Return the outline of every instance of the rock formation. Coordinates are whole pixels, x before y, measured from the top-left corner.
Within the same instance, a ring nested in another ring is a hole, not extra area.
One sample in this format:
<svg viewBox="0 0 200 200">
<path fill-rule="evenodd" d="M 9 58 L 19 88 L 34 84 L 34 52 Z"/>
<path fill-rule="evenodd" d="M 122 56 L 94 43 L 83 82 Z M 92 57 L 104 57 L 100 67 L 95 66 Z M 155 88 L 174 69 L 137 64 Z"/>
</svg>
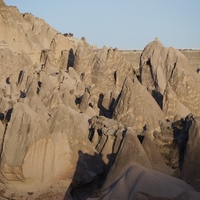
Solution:
<svg viewBox="0 0 200 200">
<path fill-rule="evenodd" d="M 0 7 L 6 6 L 6 5 L 3 0 L 0 0 Z"/>
<path fill-rule="evenodd" d="M 139 55 L 129 60 L 127 56 L 116 48 L 93 48 L 84 37 L 80 41 L 71 35 L 62 34 L 51 27 L 45 21 L 27 13 L 20 14 L 16 7 L 8 6 L 1 0 L 0 5 L 0 109 L 0 199 L 84 199 L 95 197 L 99 199 L 113 199 L 119 197 L 123 199 L 131 198 L 146 199 L 174 199 L 183 198 L 200 199 L 200 193 L 196 192 L 191 186 L 200 192 L 199 177 L 198 145 L 199 133 L 199 102 L 200 96 L 198 71 L 182 53 L 174 48 L 166 48 L 157 40 L 148 44 L 142 53 L 139 61 Z"/>
<path fill-rule="evenodd" d="M 199 199 L 199 193 L 197 192 L 191 187 L 182 181 L 180 180 L 161 173 L 157 171 L 152 170 L 136 165 L 134 165 L 123 172 L 125 173 L 106 190 L 102 192 L 101 197 L 97 198 L 92 198 L 89 200 L 93 200 L 97 199 L 102 200 L 117 199 L 115 198 L 122 199 L 139 199 L 143 200 L 164 199 L 192 199 L 196 200 Z"/>
<path fill-rule="evenodd" d="M 141 63 L 140 67 L 141 75 L 141 82 L 155 99 L 160 107 L 163 109 L 167 119 L 173 120 L 173 116 L 180 115 L 182 118 L 191 112 L 196 115 L 199 115 L 199 84 L 200 84 L 198 75 L 196 71 L 191 67 L 186 57 L 182 53 L 177 50 L 173 48 L 165 48 L 160 42 L 156 40 L 148 44 L 144 50 L 141 56 Z M 172 114 L 168 112 L 173 112 L 173 115 Z"/>
<path fill-rule="evenodd" d="M 123 86 L 120 96 L 114 111 L 114 118 L 123 123 L 123 124 L 127 124 L 127 126 L 131 126 L 138 130 L 140 133 L 147 124 L 151 125 L 153 130 L 159 129 L 159 120 L 163 122 L 164 118 L 163 114 L 161 110 L 152 97 L 147 91 L 145 87 L 140 84 L 140 83 L 135 76 L 132 81 L 129 77 L 126 79 Z M 148 97 L 148 101 L 144 100 Z"/>
<path fill-rule="evenodd" d="M 197 145 L 198 145 L 199 137 L 199 125 L 200 121 L 199 117 L 196 117 L 192 123 L 191 127 L 189 130 L 188 136 L 189 138 L 187 144 L 184 158 L 182 168 L 182 175 L 184 180 L 192 185 L 195 189 L 199 190 L 200 186 L 199 175 L 199 160 L 197 159 L 199 155 L 199 149 Z"/>
</svg>

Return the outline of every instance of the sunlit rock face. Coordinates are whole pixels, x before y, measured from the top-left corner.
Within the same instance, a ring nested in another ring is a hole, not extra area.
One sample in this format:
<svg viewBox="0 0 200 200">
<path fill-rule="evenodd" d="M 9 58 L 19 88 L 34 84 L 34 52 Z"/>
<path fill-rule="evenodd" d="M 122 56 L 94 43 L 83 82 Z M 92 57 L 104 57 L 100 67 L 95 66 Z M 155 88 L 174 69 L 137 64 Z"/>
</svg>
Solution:
<svg viewBox="0 0 200 200">
<path fill-rule="evenodd" d="M 197 72 L 190 64 L 185 56 L 179 51 L 171 47 L 167 48 L 162 45 L 160 41 L 156 40 L 148 44 L 145 48 L 141 56 L 141 62 L 140 66 L 141 76 L 141 82 L 155 99 L 160 106 L 162 108 L 167 119 L 173 120 L 176 115 L 181 115 L 179 116 L 184 117 L 191 112 L 196 115 L 199 115 L 199 103 L 198 99 L 200 98 L 199 94 L 199 78 Z"/>
<path fill-rule="evenodd" d="M 200 190 L 198 179 L 199 175 L 198 149 L 199 107 L 199 82 L 198 71 L 192 64 L 191 56 L 187 58 L 180 52 L 172 48 L 166 48 L 157 40 L 149 43 L 140 55 L 130 59 L 130 52 L 123 52 L 117 49 L 104 47 L 100 49 L 92 47 L 84 37 L 79 41 L 70 34 L 61 34 L 44 21 L 28 13 L 20 14 L 16 7 L 9 7 L 1 0 L 0 5 L 0 121 L 0 199 L 86 199 L 90 197 L 96 197 L 100 199 L 111 199 L 110 194 L 115 198 L 127 199 L 127 195 L 132 198 L 146 199 L 161 198 L 186 198 L 199 199 L 199 194 L 182 180 L 191 184 L 195 189 Z M 178 177 L 183 180 L 176 179 L 172 176 Z M 106 192 L 102 197 L 102 190 Z"/>
</svg>

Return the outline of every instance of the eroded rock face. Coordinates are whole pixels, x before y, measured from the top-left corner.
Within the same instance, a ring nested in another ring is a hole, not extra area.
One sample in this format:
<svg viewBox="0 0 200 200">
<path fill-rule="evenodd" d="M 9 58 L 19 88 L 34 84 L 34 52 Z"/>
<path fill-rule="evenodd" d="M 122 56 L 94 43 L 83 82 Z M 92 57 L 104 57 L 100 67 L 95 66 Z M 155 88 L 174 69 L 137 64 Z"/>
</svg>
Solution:
<svg viewBox="0 0 200 200">
<path fill-rule="evenodd" d="M 0 0 L 0 7 L 6 6 L 6 5 L 3 0 Z"/>
<path fill-rule="evenodd" d="M 185 151 L 185 154 L 182 167 L 182 175 L 184 180 L 189 183 L 196 189 L 199 191 L 200 189 L 199 174 L 200 176 L 199 165 L 199 158 L 198 160 L 199 154 L 199 150 L 198 146 L 200 138 L 199 132 L 200 124 L 200 118 L 198 117 L 196 117 L 192 123 L 192 124 L 189 130 L 188 137 L 189 137 Z"/>
<path fill-rule="evenodd" d="M 197 74 L 195 70 L 190 65 L 186 57 L 182 53 L 178 51 L 173 48 L 165 48 L 161 43 L 157 40 L 148 44 L 144 50 L 141 56 L 141 63 L 140 67 L 141 75 L 141 82 L 154 97 L 160 106 L 165 112 L 166 118 L 172 120 L 177 114 L 184 118 L 190 111 L 196 115 L 199 115 L 199 79 Z M 170 111 L 173 110 L 173 114 L 173 115 L 168 112 L 168 107 Z M 172 107 L 176 107 L 176 109 L 172 109 Z M 171 97 L 169 101 L 167 100 Z M 172 90 L 172 92 L 169 91 Z"/>
<path fill-rule="evenodd" d="M 152 168 L 152 166 L 145 151 L 140 142 L 135 131 L 131 128 L 128 128 L 125 133 L 123 142 L 115 161 L 115 162 L 112 167 L 105 182 L 103 187 L 106 188 L 120 177 L 123 175 L 124 170 L 128 169 L 131 165 L 136 164 L 143 165 L 149 168 Z"/>
<path fill-rule="evenodd" d="M 38 140 L 48 134 L 48 129 L 47 122 L 43 121 L 43 119 L 27 106 L 22 103 L 17 103 L 14 107 L 12 112 L 12 116 L 6 130 L 3 147 L 3 151 L 1 157 L 1 166 L 2 172 L 5 178 L 9 180 L 22 180 L 24 176 L 22 172 L 21 166 L 29 148 Z"/>
<path fill-rule="evenodd" d="M 141 132 L 145 126 L 147 124 L 153 128 L 153 130 L 159 129 L 159 121 L 165 120 L 163 114 L 161 110 L 152 97 L 148 92 L 145 87 L 140 84 L 136 77 L 132 80 L 129 78 L 127 78 L 123 86 L 118 102 L 114 111 L 114 118 L 121 122 L 122 123 L 135 128 L 138 132 Z M 148 101 L 145 100 L 148 99 Z"/>
<path fill-rule="evenodd" d="M 135 62 L 127 61 L 118 49 L 107 48 L 95 49 L 86 42 L 85 38 L 79 40 L 59 33 L 42 20 L 30 14 L 20 14 L 16 7 L 6 7 L 4 1 L 0 1 L 0 35 L 0 162 L 0 195 L 10 199 L 14 193 L 17 198 L 36 198 L 44 199 L 63 198 L 66 192 L 65 199 L 86 199 L 96 189 L 100 189 L 107 175 L 104 189 L 117 180 L 116 187 L 124 181 L 128 185 L 124 189 L 125 195 L 132 195 L 136 197 L 167 198 L 190 197 L 200 197 L 197 193 L 191 192 L 188 186 L 157 171 L 183 178 L 188 182 L 190 176 L 193 184 L 198 185 L 198 162 L 194 164 L 198 154 L 196 143 L 198 139 L 198 116 L 191 127 L 192 117 L 180 118 L 191 112 L 199 116 L 199 94 L 197 73 L 194 68 L 190 69 L 187 59 L 179 52 L 172 48 L 166 48 L 158 41 L 154 41 L 147 46 L 142 53 L 140 71 L 134 69 Z M 149 187 L 151 190 L 147 195 L 136 190 L 146 188 L 145 179 L 158 183 L 155 187 L 161 187 L 168 181 L 167 189 L 174 189 L 171 196 L 167 192 L 156 193 L 154 187 Z M 116 193 L 116 188 L 108 191 Z M 174 186 L 173 181 L 179 186 Z M 187 145 L 189 128 L 189 140 Z M 137 173 L 133 174 L 133 168 Z M 179 169 L 183 169 L 183 175 Z"/>
</svg>

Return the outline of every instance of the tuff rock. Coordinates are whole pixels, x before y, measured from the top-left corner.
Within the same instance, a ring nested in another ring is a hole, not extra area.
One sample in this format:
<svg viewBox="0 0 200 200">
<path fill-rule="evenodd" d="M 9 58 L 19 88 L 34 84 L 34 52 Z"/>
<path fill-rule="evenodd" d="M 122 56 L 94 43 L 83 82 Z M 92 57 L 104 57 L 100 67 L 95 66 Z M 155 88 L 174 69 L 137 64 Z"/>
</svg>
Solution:
<svg viewBox="0 0 200 200">
<path fill-rule="evenodd" d="M 72 34 L 61 34 L 43 20 L 28 13 L 21 14 L 16 7 L 6 5 L 3 0 L 0 0 L 0 105 L 0 199 L 84 199 L 95 197 L 99 199 L 131 198 L 144 199 L 200 199 L 200 193 L 194 190 L 200 191 L 199 180 L 200 175 L 198 158 L 199 122 L 199 80 L 197 58 L 199 52 L 181 51 L 171 48 L 166 48 L 157 40 L 149 43 L 142 52 L 131 52 L 105 47 L 100 49 L 90 45 L 84 37 L 80 40 L 76 39 Z"/>
</svg>

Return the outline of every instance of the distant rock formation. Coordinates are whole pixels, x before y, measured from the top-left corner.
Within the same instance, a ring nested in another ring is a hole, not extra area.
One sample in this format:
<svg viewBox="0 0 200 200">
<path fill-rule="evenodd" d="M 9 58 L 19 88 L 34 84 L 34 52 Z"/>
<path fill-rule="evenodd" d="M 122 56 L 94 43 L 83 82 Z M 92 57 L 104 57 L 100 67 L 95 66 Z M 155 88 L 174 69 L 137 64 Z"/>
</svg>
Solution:
<svg viewBox="0 0 200 200">
<path fill-rule="evenodd" d="M 185 116 L 191 112 L 195 115 L 199 115 L 199 107 L 200 105 L 198 100 L 200 97 L 200 93 L 198 85 L 200 84 L 198 75 L 194 69 L 190 65 L 186 57 L 182 53 L 177 50 L 173 48 L 166 48 L 162 45 L 160 41 L 153 41 L 146 46 L 141 56 L 141 63 L 140 67 L 141 75 L 141 82 L 155 99 L 160 107 L 163 109 L 166 117 L 166 119 L 172 120 L 176 115 Z"/>
</svg>

